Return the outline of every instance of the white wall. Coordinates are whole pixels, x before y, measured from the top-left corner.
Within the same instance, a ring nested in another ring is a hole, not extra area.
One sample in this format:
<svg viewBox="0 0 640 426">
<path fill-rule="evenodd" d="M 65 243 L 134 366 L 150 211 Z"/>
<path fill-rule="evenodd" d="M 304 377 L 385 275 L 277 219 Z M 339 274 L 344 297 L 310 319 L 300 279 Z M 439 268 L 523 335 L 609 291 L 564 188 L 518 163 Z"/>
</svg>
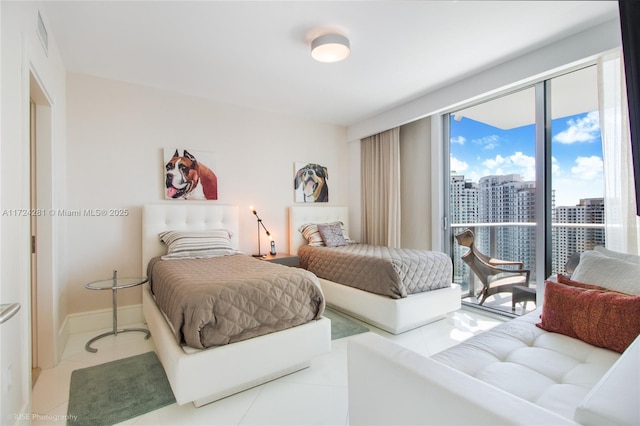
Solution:
<svg viewBox="0 0 640 426">
<path fill-rule="evenodd" d="M 57 167 L 49 177 L 50 203 L 63 202 L 65 194 L 65 72 L 52 35 L 49 39 L 49 52 L 45 53 L 36 34 L 37 18 L 37 4 L 32 2 L 0 2 L 1 20 L 0 79 L 1 106 L 0 117 L 0 204 L 3 214 L 0 219 L 0 299 L 2 303 L 19 302 L 23 306 L 16 316 L 0 326 L 0 363 L 1 401 L 0 424 L 14 424 L 23 414 L 28 413 L 31 387 L 30 324 L 29 215 L 12 215 L 16 210 L 29 208 L 29 108 L 30 73 L 34 74 L 51 101 L 50 129 L 51 135 L 43 149 L 43 158 L 48 162 L 55 162 Z M 64 280 L 64 258 L 56 257 L 64 253 L 62 240 L 56 238 L 61 228 L 55 219 L 46 220 L 46 227 L 53 240 L 48 241 L 47 253 L 43 254 L 51 268 L 43 278 L 42 292 L 48 299 L 39 301 L 43 304 L 42 318 L 50 333 L 58 329 L 60 318 L 65 315 L 59 283 Z M 50 338 L 45 365 L 54 363 L 58 351 L 54 340 Z"/>
<path fill-rule="evenodd" d="M 129 217 L 66 217 L 69 276 L 67 287 L 69 312 L 83 312 L 111 307 L 111 292 L 88 291 L 83 287 L 87 282 L 110 277 L 114 268 L 122 275 L 139 275 L 141 268 L 141 208 L 143 204 L 164 200 L 164 174 L 163 147 L 174 147 L 213 152 L 216 157 L 216 172 L 219 182 L 219 200 L 214 203 L 238 205 L 240 209 L 240 249 L 248 253 L 257 252 L 257 223 L 248 206 L 255 206 L 263 222 L 272 234 L 279 252 L 288 251 L 287 207 L 293 204 L 294 162 L 316 162 L 328 167 L 331 205 L 345 205 L 349 198 L 346 128 L 295 119 L 144 87 L 77 74 L 69 73 L 67 81 L 68 123 L 68 209 L 129 209 Z M 119 306 L 140 303 L 141 291 L 137 288 L 119 292 Z M 262 235 L 262 252 L 268 251 L 268 242 Z"/>
</svg>

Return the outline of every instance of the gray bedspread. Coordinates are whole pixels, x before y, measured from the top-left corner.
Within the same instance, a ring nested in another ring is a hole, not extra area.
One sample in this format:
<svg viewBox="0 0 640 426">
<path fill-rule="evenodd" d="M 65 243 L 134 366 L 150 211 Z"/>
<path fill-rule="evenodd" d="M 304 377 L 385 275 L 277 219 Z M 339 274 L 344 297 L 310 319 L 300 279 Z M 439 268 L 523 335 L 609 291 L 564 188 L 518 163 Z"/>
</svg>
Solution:
<svg viewBox="0 0 640 426">
<path fill-rule="evenodd" d="M 324 298 L 317 277 L 308 271 L 259 260 L 243 254 L 204 259 L 162 260 L 158 257 L 151 260 L 148 266 L 149 283 L 157 304 L 169 320 L 178 343 L 197 348 L 204 348 L 231 343 L 297 326 L 321 317 L 325 306 Z"/>
<path fill-rule="evenodd" d="M 317 275 L 318 277 L 373 293 L 397 299 L 413 294 L 452 286 L 452 266 L 450 257 L 440 252 L 410 249 L 393 248 L 363 244 L 350 244 L 342 247 L 314 247 L 306 245 L 301 247 L 298 252 L 301 266 Z"/>
</svg>

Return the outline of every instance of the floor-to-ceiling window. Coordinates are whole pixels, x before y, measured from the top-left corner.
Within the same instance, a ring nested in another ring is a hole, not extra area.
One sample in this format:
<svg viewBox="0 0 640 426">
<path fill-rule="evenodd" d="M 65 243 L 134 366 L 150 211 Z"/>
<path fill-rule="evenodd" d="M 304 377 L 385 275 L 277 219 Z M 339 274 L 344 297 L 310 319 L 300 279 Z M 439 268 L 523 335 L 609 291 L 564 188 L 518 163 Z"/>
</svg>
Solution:
<svg viewBox="0 0 640 426">
<path fill-rule="evenodd" d="M 447 237 L 454 265 L 454 281 L 462 285 L 464 302 L 476 304 L 482 302 L 482 292 L 485 287 L 509 282 L 507 273 L 481 277 L 462 257 L 469 251 L 468 240 L 460 245 L 455 235 L 466 229 L 472 230 L 475 249 L 495 261 L 493 274 L 502 269 L 528 270 L 529 299 L 534 298 L 536 285 L 549 273 L 563 273 L 568 258 L 574 253 L 603 243 L 603 213 L 602 152 L 598 122 L 597 81 L 594 67 L 588 67 L 451 113 L 445 117 L 446 146 L 449 154 L 447 219 L 449 224 Z M 513 287 L 502 285 L 499 291 L 486 298 L 482 306 L 512 312 Z M 524 304 L 518 304 L 516 313 L 524 313 Z M 499 264 L 498 260 L 520 263 L 511 265 Z M 536 306 L 528 303 L 528 311 Z"/>
<path fill-rule="evenodd" d="M 551 143 L 553 160 L 552 171 L 553 204 L 552 209 L 553 224 L 552 231 L 552 273 L 570 273 L 572 264 L 566 271 L 567 260 L 574 254 L 605 245 L 604 228 L 604 196 L 603 155 L 599 121 L 596 65 L 551 79 L 551 108 L 554 118 L 551 123 L 552 138 Z"/>
</svg>

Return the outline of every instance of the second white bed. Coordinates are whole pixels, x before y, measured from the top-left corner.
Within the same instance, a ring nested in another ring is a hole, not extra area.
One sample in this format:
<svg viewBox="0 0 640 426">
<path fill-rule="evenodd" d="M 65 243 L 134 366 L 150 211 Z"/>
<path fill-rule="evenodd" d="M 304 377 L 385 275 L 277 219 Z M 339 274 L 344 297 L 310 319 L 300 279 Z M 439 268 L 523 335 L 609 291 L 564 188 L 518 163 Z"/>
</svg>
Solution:
<svg viewBox="0 0 640 426">
<path fill-rule="evenodd" d="M 448 313 L 461 308 L 461 290 L 457 284 L 453 284 L 449 287 L 411 295 L 401 299 L 395 299 L 371 293 L 324 279 L 319 278 L 325 297 L 327 305 L 395 335 L 443 318 Z M 307 244 L 306 240 L 298 230 L 301 225 L 312 223 L 329 223 L 337 221 L 343 222 L 346 232 L 349 228 L 348 208 L 343 206 L 291 206 L 289 210 L 289 242 L 291 252 L 295 254 L 300 246 Z"/>
</svg>

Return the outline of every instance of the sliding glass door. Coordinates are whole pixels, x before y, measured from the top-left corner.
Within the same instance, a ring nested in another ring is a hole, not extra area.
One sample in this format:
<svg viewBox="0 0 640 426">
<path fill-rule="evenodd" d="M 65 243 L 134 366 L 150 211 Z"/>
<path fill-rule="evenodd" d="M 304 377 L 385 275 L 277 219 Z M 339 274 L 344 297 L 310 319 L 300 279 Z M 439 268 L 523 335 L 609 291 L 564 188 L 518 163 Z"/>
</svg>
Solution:
<svg viewBox="0 0 640 426">
<path fill-rule="evenodd" d="M 552 122 L 552 139 L 551 143 L 553 156 L 552 173 L 552 185 L 554 195 L 552 209 L 553 224 L 552 233 L 552 272 L 565 274 L 572 272 L 573 262 L 568 262 L 572 255 L 605 245 L 604 216 L 604 167 L 598 105 L 597 73 L 596 65 L 551 79 L 551 102 L 554 118 Z"/>
<path fill-rule="evenodd" d="M 451 113 L 445 119 L 446 146 L 449 154 L 447 224 L 447 236 L 454 267 L 454 281 L 463 287 L 463 301 L 512 313 L 513 284 L 529 288 L 516 289 L 518 300 L 535 300 L 536 285 L 550 273 L 564 272 L 567 261 L 573 253 L 603 242 L 602 219 L 602 152 L 599 136 L 595 67 L 590 67 Z M 494 270 L 480 272 L 470 260 L 469 234 L 473 239 L 473 247 Z M 529 273 L 511 274 L 500 270 L 525 270 Z M 517 303 L 516 313 L 525 313 L 524 304 Z M 535 303 L 528 303 L 527 310 L 534 309 Z"/>
</svg>

